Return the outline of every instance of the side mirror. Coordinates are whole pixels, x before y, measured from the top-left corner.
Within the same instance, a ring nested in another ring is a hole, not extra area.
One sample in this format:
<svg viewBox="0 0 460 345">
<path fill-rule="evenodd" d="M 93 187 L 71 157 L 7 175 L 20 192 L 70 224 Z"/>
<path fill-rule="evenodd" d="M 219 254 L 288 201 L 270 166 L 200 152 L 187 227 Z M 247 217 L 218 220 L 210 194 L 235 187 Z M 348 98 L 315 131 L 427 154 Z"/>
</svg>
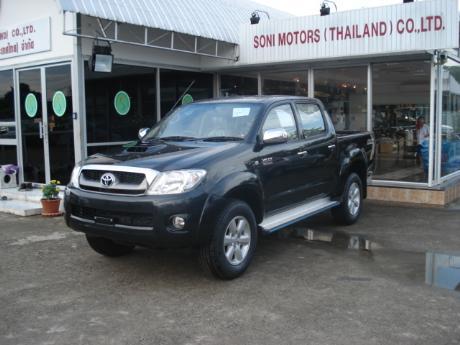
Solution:
<svg viewBox="0 0 460 345">
<path fill-rule="evenodd" d="M 143 137 L 148 133 L 149 129 L 150 128 L 142 128 L 140 129 L 139 129 L 138 133 L 138 137 L 141 141 Z"/>
<path fill-rule="evenodd" d="M 266 145 L 284 143 L 288 141 L 288 134 L 286 130 L 282 128 L 278 128 L 274 129 L 269 129 L 263 132 L 263 144 L 268 144 Z"/>
</svg>

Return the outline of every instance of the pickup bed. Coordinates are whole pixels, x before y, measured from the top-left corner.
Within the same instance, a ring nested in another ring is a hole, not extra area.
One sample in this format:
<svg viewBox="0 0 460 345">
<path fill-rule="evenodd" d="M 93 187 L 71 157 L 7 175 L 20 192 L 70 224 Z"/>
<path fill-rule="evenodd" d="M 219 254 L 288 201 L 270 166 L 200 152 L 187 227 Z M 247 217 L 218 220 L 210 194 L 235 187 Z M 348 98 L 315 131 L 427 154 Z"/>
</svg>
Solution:
<svg viewBox="0 0 460 345">
<path fill-rule="evenodd" d="M 179 107 L 150 129 L 141 129 L 139 140 L 117 154 L 107 155 L 96 154 L 77 165 L 65 193 L 66 222 L 71 228 L 85 233 L 89 244 L 98 253 L 108 256 L 119 256 L 131 252 L 135 246 L 157 247 L 194 246 L 199 248 L 202 265 L 219 278 L 232 279 L 242 274 L 250 264 L 260 234 L 272 232 L 321 212 L 331 210 L 334 218 L 344 224 L 352 224 L 359 218 L 367 188 L 367 179 L 372 170 L 374 154 L 374 138 L 370 132 L 335 132 L 333 125 L 321 102 L 312 98 L 283 96 L 264 96 L 217 99 L 197 102 Z"/>
</svg>

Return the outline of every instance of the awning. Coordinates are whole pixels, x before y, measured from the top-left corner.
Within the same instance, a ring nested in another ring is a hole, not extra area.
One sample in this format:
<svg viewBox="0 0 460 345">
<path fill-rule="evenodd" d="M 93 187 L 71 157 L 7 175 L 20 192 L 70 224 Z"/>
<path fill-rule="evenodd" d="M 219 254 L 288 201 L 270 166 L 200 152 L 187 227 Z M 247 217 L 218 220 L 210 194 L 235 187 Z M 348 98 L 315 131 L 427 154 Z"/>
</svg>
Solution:
<svg viewBox="0 0 460 345">
<path fill-rule="evenodd" d="M 290 17 L 290 15 L 247 0 L 123 0 L 59 0 L 62 10 L 86 15 L 108 20 L 181 33 L 230 43 L 237 44 L 239 39 L 239 25 L 243 23 L 249 23 L 249 19 L 252 12 L 257 9 L 269 12 L 271 18 L 277 19 Z"/>
</svg>

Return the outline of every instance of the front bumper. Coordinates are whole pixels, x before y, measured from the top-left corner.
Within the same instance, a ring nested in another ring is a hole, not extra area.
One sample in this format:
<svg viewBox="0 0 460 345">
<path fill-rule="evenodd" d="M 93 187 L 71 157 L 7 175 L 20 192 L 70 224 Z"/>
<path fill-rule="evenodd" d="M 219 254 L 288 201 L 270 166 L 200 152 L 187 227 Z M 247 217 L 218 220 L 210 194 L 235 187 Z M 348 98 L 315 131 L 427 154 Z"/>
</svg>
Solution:
<svg viewBox="0 0 460 345">
<path fill-rule="evenodd" d="M 67 225 L 73 229 L 91 235 L 103 237 L 118 241 L 151 247 L 161 246 L 165 247 L 186 246 L 199 244 L 202 239 L 200 235 L 200 224 L 207 197 L 203 192 L 198 189 L 188 193 L 179 195 L 157 196 L 132 196 L 98 193 L 86 191 L 74 188 L 66 188 L 64 199 Z M 175 229 L 172 224 L 172 217 L 178 215 L 186 219 L 184 229 Z"/>
</svg>

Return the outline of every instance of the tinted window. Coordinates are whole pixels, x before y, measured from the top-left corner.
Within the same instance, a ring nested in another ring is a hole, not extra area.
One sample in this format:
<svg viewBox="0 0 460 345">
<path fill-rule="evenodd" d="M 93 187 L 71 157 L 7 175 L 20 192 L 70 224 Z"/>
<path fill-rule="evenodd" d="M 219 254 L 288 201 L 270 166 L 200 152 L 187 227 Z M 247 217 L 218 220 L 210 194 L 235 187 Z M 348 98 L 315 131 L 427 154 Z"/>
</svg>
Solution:
<svg viewBox="0 0 460 345">
<path fill-rule="evenodd" d="M 85 82 L 87 129 L 87 138 L 89 143 L 112 142 L 127 141 L 136 139 L 139 128 L 152 126 L 156 121 L 155 70 L 152 68 L 114 64 L 111 73 L 104 73 L 92 72 L 86 67 L 85 72 Z M 116 98 L 121 92 L 129 98 L 129 107 L 116 107 Z"/>
<path fill-rule="evenodd" d="M 11 70 L 7 70 L 5 71 L 0 71 L 0 121 L 15 121 L 14 110 L 14 103 L 13 80 L 13 74 Z"/>
<path fill-rule="evenodd" d="M 160 73 L 161 101 L 161 115 L 163 116 L 169 112 L 180 97 L 193 82 L 193 86 L 186 92 L 193 97 L 194 100 L 208 99 L 213 97 L 213 75 L 209 73 L 202 73 L 171 70 L 161 69 Z"/>
<path fill-rule="evenodd" d="M 268 114 L 263 127 L 263 131 L 270 129 L 277 129 L 282 128 L 286 130 L 288 134 L 289 139 L 296 139 L 298 138 L 296 125 L 294 115 L 291 107 L 289 104 L 285 104 L 272 108 Z"/>
<path fill-rule="evenodd" d="M 300 116 L 301 128 L 305 137 L 309 137 L 325 132 L 325 125 L 323 117 L 319 107 L 315 104 L 299 103 L 301 104 L 297 104 L 297 108 Z"/>
<path fill-rule="evenodd" d="M 16 146 L 12 146 L 0 145 L 0 165 L 13 164 L 17 164 L 17 155 Z"/>
<path fill-rule="evenodd" d="M 222 96 L 227 97 L 227 96 L 242 95 L 258 95 L 258 82 L 256 76 L 255 78 L 232 75 L 221 75 L 221 88 L 220 92 Z"/>
</svg>

